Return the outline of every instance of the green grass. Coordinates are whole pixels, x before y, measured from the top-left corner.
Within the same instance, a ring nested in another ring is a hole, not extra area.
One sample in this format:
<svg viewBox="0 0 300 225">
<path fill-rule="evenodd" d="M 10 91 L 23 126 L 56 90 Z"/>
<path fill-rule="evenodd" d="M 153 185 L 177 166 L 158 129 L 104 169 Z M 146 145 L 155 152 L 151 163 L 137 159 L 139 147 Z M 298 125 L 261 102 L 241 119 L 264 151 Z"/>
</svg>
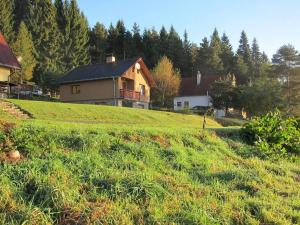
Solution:
<svg viewBox="0 0 300 225">
<path fill-rule="evenodd" d="M 299 162 L 281 160 L 274 162 L 260 159 L 250 154 L 256 150 L 239 141 L 237 128 L 224 128 L 203 132 L 197 126 L 187 125 L 181 126 L 170 119 L 159 124 L 159 118 L 167 117 L 165 113 L 155 112 L 155 126 L 142 117 L 141 121 L 143 125 L 126 123 L 121 123 L 122 118 L 112 120 L 106 117 L 105 121 L 115 121 L 111 124 L 99 122 L 104 118 L 95 113 L 99 123 L 86 123 L 86 118 L 77 118 L 72 122 L 61 122 L 68 117 L 62 113 L 58 120 L 52 117 L 48 120 L 42 118 L 52 109 L 45 109 L 43 113 L 38 110 L 39 102 L 16 102 L 20 105 L 27 105 L 28 109 L 37 119 L 23 121 L 4 135 L 3 148 L 10 143 L 11 148 L 17 148 L 24 157 L 23 161 L 13 164 L 0 161 L 0 224 L 73 224 L 77 223 L 82 224 L 283 224 L 300 224 L 300 169 Z M 90 113 L 78 108 L 80 106 L 65 104 L 84 116 Z M 101 107 L 94 110 L 107 110 L 106 115 L 119 110 L 111 107 Z M 145 117 L 150 112 L 131 109 L 123 109 L 133 114 L 142 113 Z M 52 110 L 56 113 L 64 104 L 58 104 Z M 184 121 L 184 116 L 177 115 Z M 176 115 L 171 114 L 175 121 Z M 125 115 L 125 119 L 131 119 Z"/>
<path fill-rule="evenodd" d="M 192 115 L 184 115 L 175 113 L 154 111 L 138 109 L 126 108 L 107 106 L 90 105 L 80 104 L 72 104 L 38 101 L 10 100 L 13 103 L 19 106 L 32 114 L 37 119 L 52 121 L 74 122 L 81 123 L 96 124 L 100 123 L 105 124 L 142 125 L 156 126 L 163 127 L 168 126 L 201 127 L 202 125 L 203 117 Z M 207 126 L 212 127 L 221 127 L 218 123 L 208 118 L 207 122 Z"/>
</svg>

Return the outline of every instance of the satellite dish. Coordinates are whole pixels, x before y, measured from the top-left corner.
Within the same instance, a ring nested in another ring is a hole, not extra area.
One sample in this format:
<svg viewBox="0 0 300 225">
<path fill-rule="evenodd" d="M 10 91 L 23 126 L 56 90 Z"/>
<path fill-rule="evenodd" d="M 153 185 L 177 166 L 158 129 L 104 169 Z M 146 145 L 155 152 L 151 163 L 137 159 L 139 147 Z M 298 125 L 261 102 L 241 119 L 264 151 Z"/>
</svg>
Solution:
<svg viewBox="0 0 300 225">
<path fill-rule="evenodd" d="M 136 69 L 139 70 L 141 69 L 141 67 L 139 63 L 136 63 L 135 66 Z"/>
</svg>

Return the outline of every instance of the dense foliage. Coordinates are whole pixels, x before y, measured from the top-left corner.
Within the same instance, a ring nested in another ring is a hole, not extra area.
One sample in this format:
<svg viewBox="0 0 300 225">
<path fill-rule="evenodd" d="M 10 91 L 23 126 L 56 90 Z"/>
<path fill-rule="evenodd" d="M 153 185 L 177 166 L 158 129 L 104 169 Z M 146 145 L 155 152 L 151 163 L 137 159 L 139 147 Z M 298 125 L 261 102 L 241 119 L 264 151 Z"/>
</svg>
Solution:
<svg viewBox="0 0 300 225">
<path fill-rule="evenodd" d="M 280 157 L 288 155 L 300 155 L 300 134 L 299 119 L 298 121 L 294 118 L 284 118 L 279 111 L 274 111 L 276 112 L 271 112 L 259 118 L 252 119 L 251 121 L 245 124 L 242 130 L 242 134 L 245 139 L 248 143 L 253 144 L 261 151 L 261 156 L 267 158 Z"/>
</svg>

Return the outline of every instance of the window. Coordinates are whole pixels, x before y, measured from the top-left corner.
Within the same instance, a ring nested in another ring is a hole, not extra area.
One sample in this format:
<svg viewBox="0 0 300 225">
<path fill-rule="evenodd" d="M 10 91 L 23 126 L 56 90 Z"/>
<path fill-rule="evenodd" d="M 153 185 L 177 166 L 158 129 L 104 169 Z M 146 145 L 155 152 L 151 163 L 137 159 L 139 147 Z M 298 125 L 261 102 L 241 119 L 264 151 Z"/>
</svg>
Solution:
<svg viewBox="0 0 300 225">
<path fill-rule="evenodd" d="M 141 69 L 137 69 L 137 73 L 140 74 Z"/>
<path fill-rule="evenodd" d="M 71 88 L 71 93 L 74 94 L 80 94 L 80 85 L 72 85 Z"/>
<path fill-rule="evenodd" d="M 182 102 L 177 102 L 177 107 L 182 107 Z"/>
<path fill-rule="evenodd" d="M 145 85 L 140 84 L 140 93 L 141 95 L 145 95 L 146 94 Z"/>
<path fill-rule="evenodd" d="M 189 102 L 188 101 L 184 101 L 184 108 L 189 108 Z"/>
</svg>

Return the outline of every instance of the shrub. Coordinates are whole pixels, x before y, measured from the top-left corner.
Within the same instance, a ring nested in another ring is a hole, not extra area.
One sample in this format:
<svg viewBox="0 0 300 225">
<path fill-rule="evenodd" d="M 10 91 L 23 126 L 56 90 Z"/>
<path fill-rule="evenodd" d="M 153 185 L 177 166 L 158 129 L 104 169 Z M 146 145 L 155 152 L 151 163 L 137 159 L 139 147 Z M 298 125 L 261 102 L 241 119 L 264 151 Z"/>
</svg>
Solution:
<svg viewBox="0 0 300 225">
<path fill-rule="evenodd" d="M 250 121 L 243 126 L 242 131 L 242 137 L 250 144 L 257 146 L 264 158 L 277 157 L 281 157 L 287 154 L 300 154 L 300 138 L 299 119 L 298 121 L 294 118 L 283 118 L 279 111 L 274 111 L 276 112 L 271 112 L 259 118 L 255 118 Z"/>
</svg>

